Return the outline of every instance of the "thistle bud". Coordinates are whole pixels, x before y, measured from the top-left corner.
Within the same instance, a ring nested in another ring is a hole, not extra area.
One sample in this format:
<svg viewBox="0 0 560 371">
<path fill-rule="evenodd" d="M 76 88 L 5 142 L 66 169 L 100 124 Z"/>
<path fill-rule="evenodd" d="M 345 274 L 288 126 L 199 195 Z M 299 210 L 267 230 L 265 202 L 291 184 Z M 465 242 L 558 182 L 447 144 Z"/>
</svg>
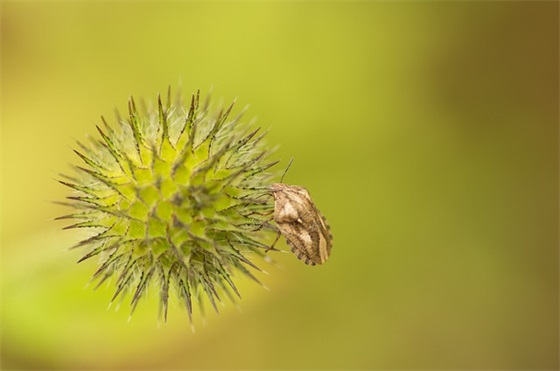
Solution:
<svg viewBox="0 0 560 371">
<path fill-rule="evenodd" d="M 193 301 L 201 302 L 204 294 L 215 309 L 223 293 L 231 298 L 239 293 L 232 279 L 234 272 L 240 272 L 257 281 L 249 270 L 259 268 L 249 259 L 255 255 L 262 255 L 269 248 L 266 242 L 275 229 L 269 223 L 274 208 L 267 190 L 273 179 L 267 170 L 276 163 L 267 161 L 268 153 L 258 129 L 251 131 L 241 121 L 241 115 L 230 119 L 233 104 L 226 109 L 213 109 L 208 98 L 201 104 L 199 92 L 193 95 L 190 104 L 184 105 L 180 96 L 172 103 L 168 91 L 166 104 L 158 97 L 157 106 L 139 109 L 131 97 L 128 103 L 128 118 L 117 118 L 116 125 L 110 125 L 102 116 L 102 127 L 98 126 L 99 138 L 87 144 L 78 143 L 77 154 L 84 164 L 75 167 L 74 176 L 63 176 L 61 183 L 74 190 L 67 204 L 74 212 L 58 219 L 73 219 L 75 223 L 65 228 L 82 228 L 91 232 L 90 237 L 78 243 L 75 247 L 86 248 L 87 252 L 79 261 L 97 257 L 101 264 L 92 277 L 99 285 L 111 277 L 115 281 L 116 289 L 113 299 L 131 293 L 131 311 L 150 286 L 159 287 L 161 313 L 166 320 L 169 297 L 173 295 L 183 301 L 192 322 Z"/>
</svg>

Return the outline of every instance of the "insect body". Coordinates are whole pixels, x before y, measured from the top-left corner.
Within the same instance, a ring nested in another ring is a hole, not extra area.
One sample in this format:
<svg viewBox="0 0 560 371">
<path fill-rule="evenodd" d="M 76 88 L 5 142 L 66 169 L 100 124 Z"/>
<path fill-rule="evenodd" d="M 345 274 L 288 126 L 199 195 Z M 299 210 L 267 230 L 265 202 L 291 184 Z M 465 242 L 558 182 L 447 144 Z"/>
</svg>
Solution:
<svg viewBox="0 0 560 371">
<path fill-rule="evenodd" d="M 275 242 L 277 241 L 281 234 L 286 240 L 292 251 L 300 260 L 309 265 L 323 264 L 329 256 L 332 246 L 332 236 L 330 232 L 330 228 L 322 214 L 316 208 L 308 192 L 304 187 L 288 185 L 283 183 L 276 183 L 271 185 L 269 189 L 275 199 L 274 218 L 279 230 L 279 234 Z"/>
</svg>

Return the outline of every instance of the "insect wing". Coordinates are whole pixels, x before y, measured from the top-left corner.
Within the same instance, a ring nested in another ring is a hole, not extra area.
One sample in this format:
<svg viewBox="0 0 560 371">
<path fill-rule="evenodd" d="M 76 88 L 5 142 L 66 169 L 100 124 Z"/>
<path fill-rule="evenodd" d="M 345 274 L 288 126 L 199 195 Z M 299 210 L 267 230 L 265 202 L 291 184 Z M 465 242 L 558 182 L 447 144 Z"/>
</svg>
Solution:
<svg viewBox="0 0 560 371">
<path fill-rule="evenodd" d="M 318 215 L 318 224 L 320 224 L 320 234 L 319 249 L 321 258 L 323 262 L 329 257 L 332 247 L 332 235 L 329 224 L 326 219 L 321 213 L 317 211 Z"/>
</svg>

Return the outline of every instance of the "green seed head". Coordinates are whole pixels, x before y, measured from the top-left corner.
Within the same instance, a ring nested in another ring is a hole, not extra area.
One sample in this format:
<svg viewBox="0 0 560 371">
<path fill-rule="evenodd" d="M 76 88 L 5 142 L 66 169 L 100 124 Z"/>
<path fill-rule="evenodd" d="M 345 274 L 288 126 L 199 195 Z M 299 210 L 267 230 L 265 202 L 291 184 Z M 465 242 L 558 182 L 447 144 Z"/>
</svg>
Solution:
<svg viewBox="0 0 560 371">
<path fill-rule="evenodd" d="M 74 219 L 76 223 L 66 228 L 85 228 L 93 233 L 76 246 L 89 248 L 80 261 L 96 256 L 100 257 L 100 268 L 93 274 L 100 284 L 113 276 L 116 280 L 116 291 L 113 299 L 128 292 L 132 294 L 132 312 L 150 285 L 159 286 L 162 315 L 166 318 L 169 295 L 175 295 L 184 302 L 191 318 L 193 298 L 202 304 L 201 295 L 206 294 L 215 309 L 222 293 L 232 297 L 239 294 L 231 278 L 234 271 L 239 271 L 256 280 L 249 270 L 258 268 L 248 259 L 251 254 L 263 255 L 268 247 L 265 243 L 273 229 L 268 222 L 273 209 L 267 189 L 272 179 L 267 170 L 277 162 L 267 162 L 268 153 L 261 141 L 264 134 L 258 135 L 258 130 L 250 131 L 240 121 L 240 117 L 230 118 L 231 107 L 213 110 L 208 98 L 201 104 L 199 92 L 193 96 L 189 105 L 184 105 L 180 97 L 172 103 L 168 95 L 166 105 L 158 98 L 157 107 L 138 110 L 133 98 L 129 100 L 127 120 L 118 118 L 118 125 L 110 126 L 102 117 L 103 127 L 97 127 L 101 138 L 86 145 L 78 143 L 80 149 L 75 151 L 86 165 L 76 167 L 75 176 L 65 176 L 61 183 L 73 189 L 75 194 L 69 197 L 73 213 L 63 217 Z"/>
</svg>

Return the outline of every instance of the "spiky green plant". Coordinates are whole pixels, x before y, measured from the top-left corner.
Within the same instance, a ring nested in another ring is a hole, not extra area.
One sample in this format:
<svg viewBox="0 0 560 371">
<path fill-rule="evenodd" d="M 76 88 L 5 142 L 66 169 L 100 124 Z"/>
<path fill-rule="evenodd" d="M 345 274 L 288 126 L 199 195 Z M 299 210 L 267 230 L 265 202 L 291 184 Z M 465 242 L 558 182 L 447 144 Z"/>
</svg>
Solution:
<svg viewBox="0 0 560 371">
<path fill-rule="evenodd" d="M 97 126 L 101 138 L 86 145 L 78 142 L 80 149 L 75 151 L 86 166 L 75 166 L 75 176 L 65 176 L 60 182 L 74 191 L 67 205 L 74 209 L 72 214 L 61 217 L 74 219 L 76 223 L 65 228 L 84 228 L 93 232 L 90 237 L 78 243 L 76 247 L 87 247 L 89 252 L 78 261 L 100 256 L 100 266 L 93 276 L 100 284 L 110 278 L 116 278 L 116 291 L 112 300 L 131 291 L 131 311 L 135 306 L 151 285 L 159 286 L 161 314 L 167 319 L 168 298 L 174 294 L 184 302 L 192 322 L 193 298 L 202 303 L 201 295 L 206 295 L 215 309 L 222 293 L 232 298 L 239 293 L 231 276 L 236 270 L 256 280 L 249 268 L 259 269 L 249 260 L 250 255 L 263 255 L 268 246 L 266 242 L 273 227 L 268 223 L 273 206 L 263 190 L 271 183 L 271 175 L 266 171 L 277 162 L 267 162 L 268 151 L 257 134 L 259 129 L 251 131 L 240 121 L 241 115 L 229 119 L 233 104 L 226 109 L 213 109 L 208 98 L 201 104 L 199 92 L 193 95 L 189 106 L 184 105 L 180 96 L 172 104 L 169 91 L 166 104 L 158 96 L 157 107 L 145 107 L 139 110 L 131 97 L 128 106 L 128 118 L 122 119 L 117 115 L 117 125 L 110 126 L 102 116 L 103 128 Z"/>
</svg>

